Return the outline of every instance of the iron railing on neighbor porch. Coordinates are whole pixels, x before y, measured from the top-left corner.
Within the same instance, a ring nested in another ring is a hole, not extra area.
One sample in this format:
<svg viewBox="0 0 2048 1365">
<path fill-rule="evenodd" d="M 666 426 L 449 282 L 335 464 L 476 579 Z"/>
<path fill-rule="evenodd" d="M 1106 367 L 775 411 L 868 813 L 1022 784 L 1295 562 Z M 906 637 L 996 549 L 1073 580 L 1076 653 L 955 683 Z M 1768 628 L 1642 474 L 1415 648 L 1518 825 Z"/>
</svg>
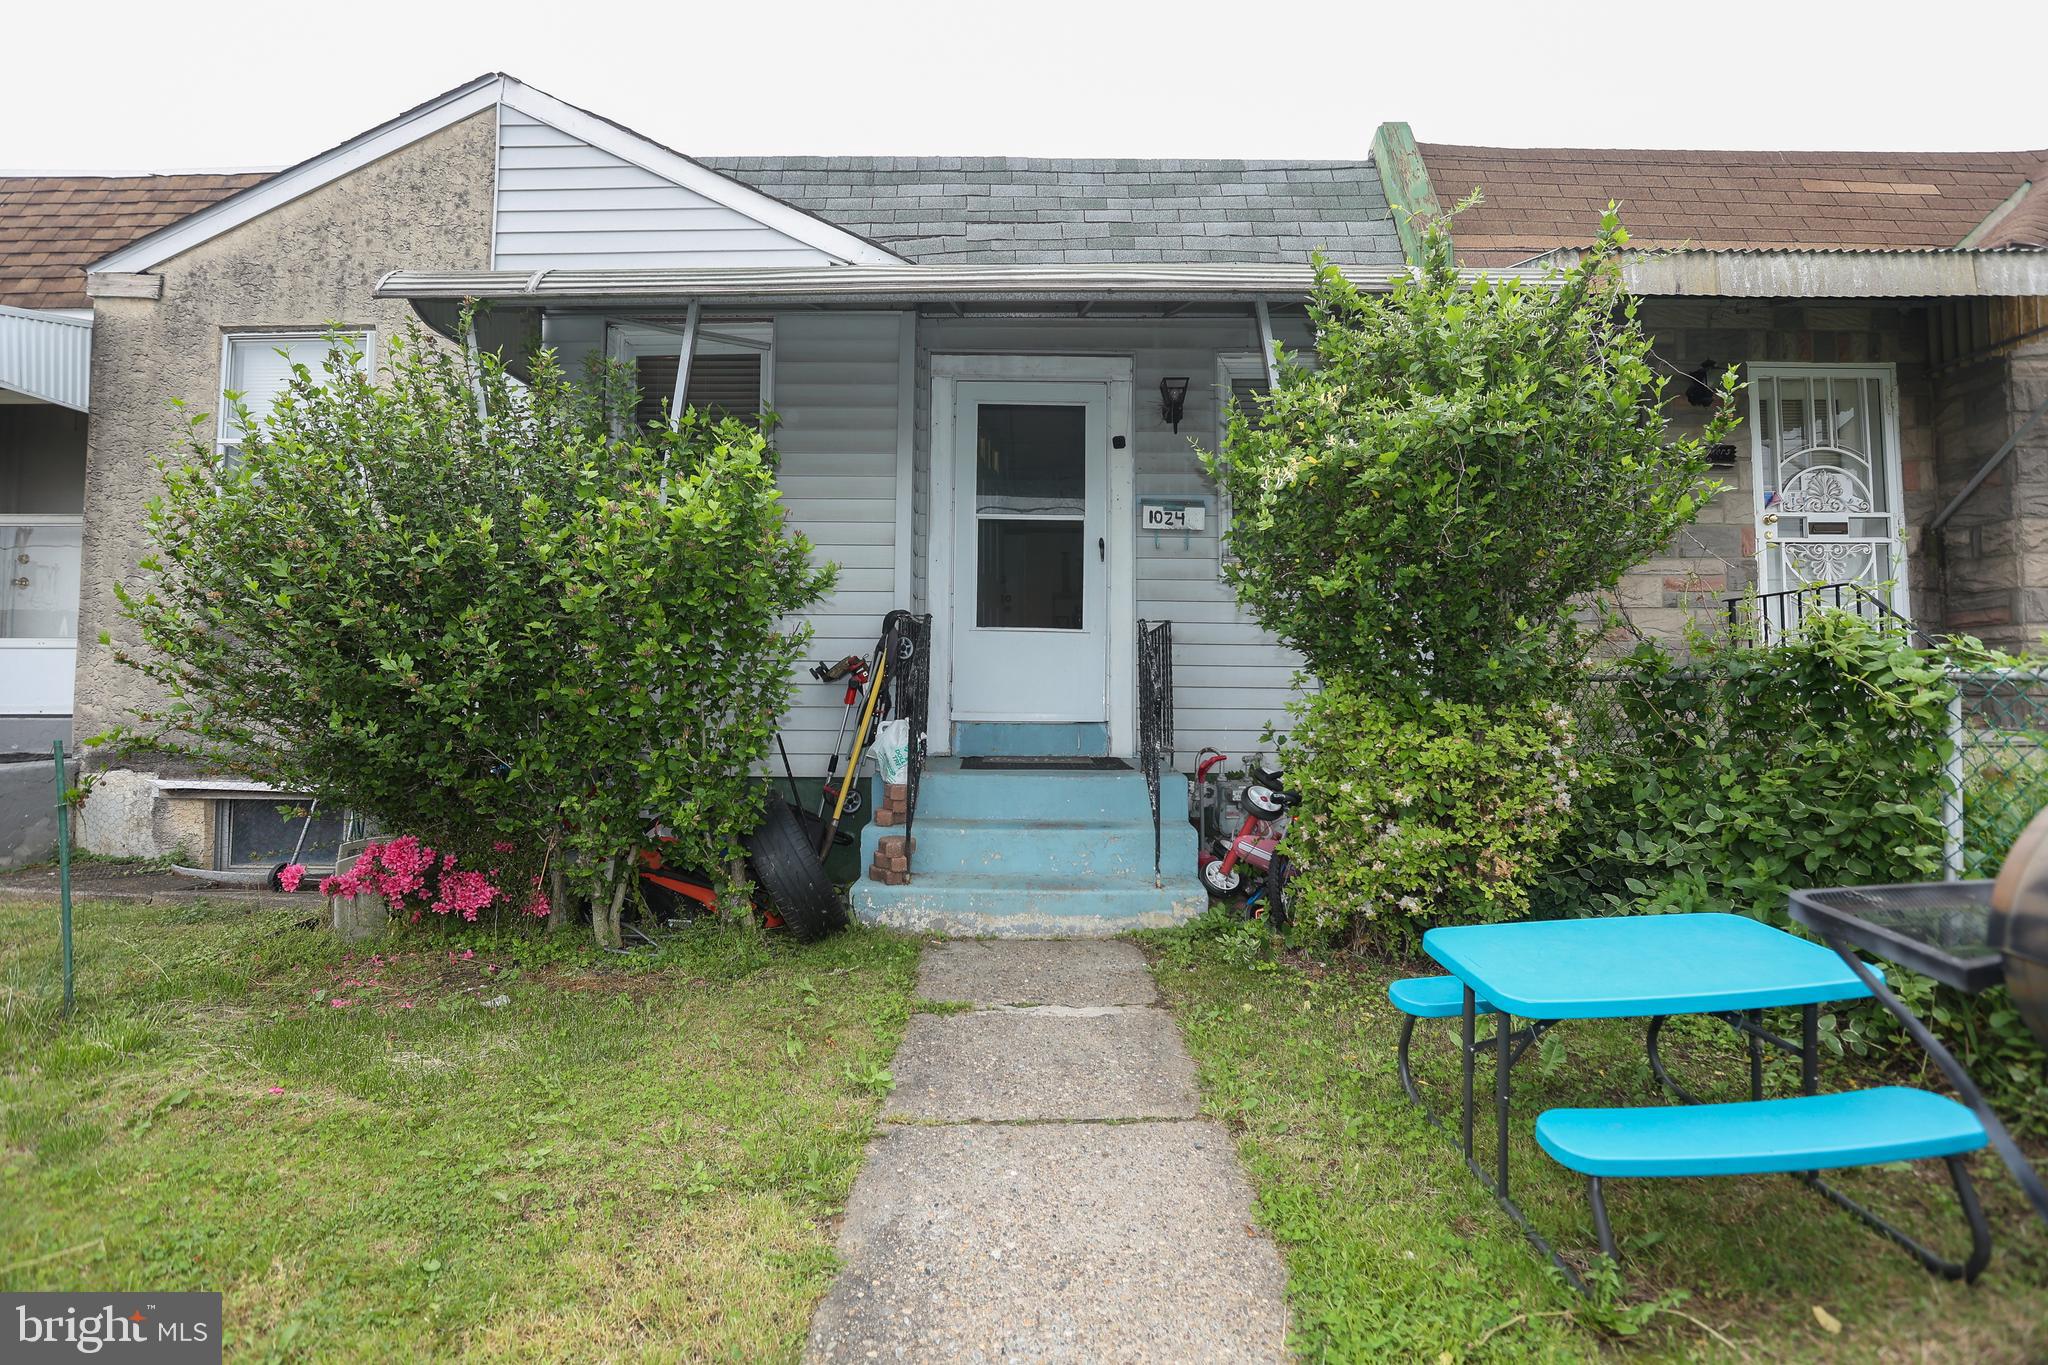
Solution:
<svg viewBox="0 0 2048 1365">
<path fill-rule="evenodd" d="M 1160 782 L 1163 769 L 1171 766 L 1174 754 L 1172 621 L 1148 622 L 1141 619 L 1138 623 L 1137 658 L 1138 752 L 1148 791 L 1155 836 L 1155 885 L 1161 882 L 1162 819 Z"/>
<path fill-rule="evenodd" d="M 1724 598 L 1726 621 L 1731 630 L 1752 627 L 1757 644 L 1767 644 L 1799 631 L 1809 616 L 1825 611 L 1844 611 L 1908 631 L 1923 645 L 1933 641 L 1881 596 L 1864 583 L 1844 581 L 1809 585 L 1767 593 L 1749 593 Z"/>
</svg>

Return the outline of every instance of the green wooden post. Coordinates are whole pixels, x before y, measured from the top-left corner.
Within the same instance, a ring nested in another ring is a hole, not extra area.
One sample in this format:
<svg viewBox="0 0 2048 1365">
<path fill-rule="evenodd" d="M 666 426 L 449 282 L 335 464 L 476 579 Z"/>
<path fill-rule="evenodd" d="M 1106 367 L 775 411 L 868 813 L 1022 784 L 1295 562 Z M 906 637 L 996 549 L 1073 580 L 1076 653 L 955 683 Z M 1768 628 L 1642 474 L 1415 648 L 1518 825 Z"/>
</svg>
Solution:
<svg viewBox="0 0 2048 1365">
<path fill-rule="evenodd" d="M 1390 122 L 1381 124 L 1373 137 L 1372 153 L 1406 258 L 1411 265 L 1420 265 L 1422 226 L 1443 214 L 1423 158 L 1406 123 Z"/>
<path fill-rule="evenodd" d="M 63 1015 L 68 1018 L 72 1011 L 74 998 L 74 965 L 70 857 L 69 805 L 62 739 L 53 741 L 57 806 L 57 818 L 60 868 L 60 923 L 63 987 Z"/>
</svg>

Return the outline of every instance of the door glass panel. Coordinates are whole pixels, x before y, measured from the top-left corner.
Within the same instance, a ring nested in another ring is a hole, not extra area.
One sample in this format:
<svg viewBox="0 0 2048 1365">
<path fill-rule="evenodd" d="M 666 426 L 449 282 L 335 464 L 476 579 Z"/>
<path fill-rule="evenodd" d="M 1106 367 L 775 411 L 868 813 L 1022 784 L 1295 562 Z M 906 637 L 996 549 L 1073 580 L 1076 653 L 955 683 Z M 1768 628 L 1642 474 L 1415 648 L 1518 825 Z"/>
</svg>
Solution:
<svg viewBox="0 0 2048 1365">
<path fill-rule="evenodd" d="M 79 524 L 8 524 L 0 519 L 0 555 L 4 555 L 4 575 L 0 575 L 0 639 L 71 639 L 76 637 L 80 587 L 82 528 Z"/>
<path fill-rule="evenodd" d="M 1085 436 L 1086 408 L 1078 406 L 1008 405 L 984 404 L 977 409 L 976 506 L 977 514 L 1082 516 L 1085 510 L 1086 447 Z"/>
<path fill-rule="evenodd" d="M 974 493 L 976 572 L 976 625 L 981 628 L 1084 630 L 1087 447 L 1085 406 L 985 404 L 976 409 L 976 469 Z"/>
</svg>

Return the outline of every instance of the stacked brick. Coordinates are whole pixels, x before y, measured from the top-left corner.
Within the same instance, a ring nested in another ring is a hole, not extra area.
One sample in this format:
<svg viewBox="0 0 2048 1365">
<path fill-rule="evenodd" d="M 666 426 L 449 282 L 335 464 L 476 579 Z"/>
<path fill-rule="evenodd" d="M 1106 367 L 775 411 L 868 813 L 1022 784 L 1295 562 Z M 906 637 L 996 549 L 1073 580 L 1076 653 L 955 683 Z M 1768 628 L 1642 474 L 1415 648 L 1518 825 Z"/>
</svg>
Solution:
<svg viewBox="0 0 2048 1365">
<path fill-rule="evenodd" d="M 902 835 L 880 837 L 868 874 L 870 880 L 889 885 L 904 885 L 910 881 L 910 859 L 915 847 L 914 840 Z M 907 784 L 885 784 L 883 803 L 873 816 L 875 824 L 886 827 L 903 826 L 907 821 L 909 802 Z"/>
</svg>

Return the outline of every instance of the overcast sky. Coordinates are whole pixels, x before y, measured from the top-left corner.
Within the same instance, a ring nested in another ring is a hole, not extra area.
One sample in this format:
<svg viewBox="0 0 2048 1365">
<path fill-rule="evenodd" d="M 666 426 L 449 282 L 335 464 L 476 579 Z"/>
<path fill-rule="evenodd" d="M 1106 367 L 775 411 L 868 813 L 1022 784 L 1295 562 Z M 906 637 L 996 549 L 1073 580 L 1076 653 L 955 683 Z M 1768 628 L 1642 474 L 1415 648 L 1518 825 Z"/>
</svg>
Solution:
<svg viewBox="0 0 2048 1365">
<path fill-rule="evenodd" d="M 1951 6 L 1705 0 L 1634 3 L 1263 3 L 1143 5 L 1121 1 L 932 4 L 735 0 L 704 6 L 691 1 L 361 0 L 307 4 L 102 0 L 102 4 L 14 4 L 0 36 L 0 168 L 176 169 L 283 165 L 305 158 L 479 73 L 499 69 L 686 152 L 1363 157 L 1379 121 L 1408 120 L 1421 140 L 1507 145 L 1942 150 L 2048 148 L 2048 108 L 2038 75 L 2048 42 L 2048 4 L 1978 0 Z"/>
</svg>

